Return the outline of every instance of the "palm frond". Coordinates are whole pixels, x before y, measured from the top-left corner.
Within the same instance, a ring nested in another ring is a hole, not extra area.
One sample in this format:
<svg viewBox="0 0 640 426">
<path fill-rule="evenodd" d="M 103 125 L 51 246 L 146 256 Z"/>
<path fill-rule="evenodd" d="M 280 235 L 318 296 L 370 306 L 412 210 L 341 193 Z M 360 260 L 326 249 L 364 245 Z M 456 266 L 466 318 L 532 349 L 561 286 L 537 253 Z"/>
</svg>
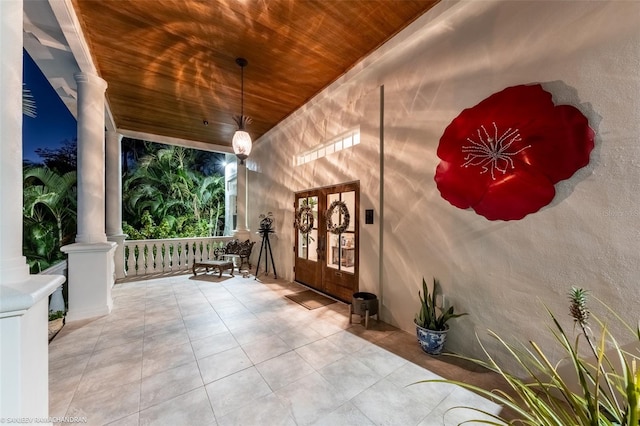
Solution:
<svg viewBox="0 0 640 426">
<path fill-rule="evenodd" d="M 24 115 L 33 118 L 37 118 L 37 109 L 36 105 L 35 100 L 31 92 L 23 82 L 22 97 L 22 111 Z"/>
</svg>

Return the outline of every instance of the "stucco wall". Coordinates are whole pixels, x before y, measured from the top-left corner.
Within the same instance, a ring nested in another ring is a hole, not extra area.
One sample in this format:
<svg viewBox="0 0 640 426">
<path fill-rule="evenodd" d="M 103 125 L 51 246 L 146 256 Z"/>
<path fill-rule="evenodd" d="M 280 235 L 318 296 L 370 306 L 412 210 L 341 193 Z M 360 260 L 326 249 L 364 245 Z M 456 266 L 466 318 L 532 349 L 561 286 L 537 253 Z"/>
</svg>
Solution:
<svg viewBox="0 0 640 426">
<path fill-rule="evenodd" d="M 633 323 L 638 317 L 638 256 L 640 164 L 640 48 L 640 2 L 442 2 L 257 142 L 251 158 L 249 224 L 255 230 L 260 212 L 273 211 L 276 215 L 279 237 L 273 251 L 282 277 L 293 278 L 293 193 L 299 190 L 355 180 L 361 181 L 361 217 L 367 207 L 376 210 L 375 225 L 361 225 L 361 289 L 378 293 L 383 303 L 382 319 L 411 332 L 421 278 L 439 277 L 449 300 L 460 310 L 471 314 L 454 322 L 448 348 L 465 354 L 480 355 L 475 333 L 485 336 L 488 328 L 505 337 L 534 340 L 547 347 L 551 345 L 543 302 L 569 324 L 566 295 L 571 285 L 586 287 Z M 509 86 L 538 82 L 553 95 L 555 102 L 574 105 L 586 115 L 597 136 L 589 165 L 556 186 L 557 195 L 550 205 L 519 221 L 490 221 L 472 212 L 455 208 L 440 196 L 433 179 L 438 160 L 436 150 L 443 130 L 460 111 Z M 362 145 L 300 167 L 293 167 L 293 155 L 355 125 L 361 125 Z M 380 136 L 380 86 L 384 86 L 383 157 Z"/>
</svg>

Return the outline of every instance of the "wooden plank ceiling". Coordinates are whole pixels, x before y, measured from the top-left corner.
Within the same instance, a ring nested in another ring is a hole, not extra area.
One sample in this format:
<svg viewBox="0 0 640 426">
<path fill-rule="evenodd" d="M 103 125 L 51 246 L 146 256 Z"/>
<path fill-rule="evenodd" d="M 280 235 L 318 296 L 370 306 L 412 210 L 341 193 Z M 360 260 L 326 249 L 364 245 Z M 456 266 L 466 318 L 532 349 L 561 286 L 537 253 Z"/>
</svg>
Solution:
<svg viewBox="0 0 640 426">
<path fill-rule="evenodd" d="M 438 0 L 104 0 L 72 0 L 99 73 L 108 83 L 107 96 L 117 127 L 121 129 L 225 146 L 229 146 L 236 127 L 232 117 L 241 113 L 241 70 L 234 60 L 238 57 L 245 57 L 249 64 L 244 70 L 244 114 L 254 119 L 248 130 L 254 141 L 351 68 L 356 63 L 433 6 Z"/>
</svg>

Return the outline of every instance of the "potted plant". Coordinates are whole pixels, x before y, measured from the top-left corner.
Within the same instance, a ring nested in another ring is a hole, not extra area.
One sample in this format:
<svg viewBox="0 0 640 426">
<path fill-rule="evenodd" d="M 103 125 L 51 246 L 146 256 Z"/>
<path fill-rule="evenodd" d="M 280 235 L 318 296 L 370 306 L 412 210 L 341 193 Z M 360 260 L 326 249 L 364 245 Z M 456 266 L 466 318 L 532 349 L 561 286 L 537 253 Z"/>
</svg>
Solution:
<svg viewBox="0 0 640 426">
<path fill-rule="evenodd" d="M 441 305 L 437 307 L 437 297 L 440 292 L 440 286 L 439 282 L 435 277 L 433 280 L 433 292 L 429 292 L 428 287 L 423 277 L 423 292 L 419 294 L 421 305 L 420 312 L 415 316 L 416 331 L 417 337 L 422 349 L 427 353 L 433 355 L 439 355 L 443 350 L 449 327 L 447 323 L 449 320 L 468 314 L 464 313 L 455 314 L 453 306 L 446 308 L 443 295 L 441 299 Z"/>
</svg>

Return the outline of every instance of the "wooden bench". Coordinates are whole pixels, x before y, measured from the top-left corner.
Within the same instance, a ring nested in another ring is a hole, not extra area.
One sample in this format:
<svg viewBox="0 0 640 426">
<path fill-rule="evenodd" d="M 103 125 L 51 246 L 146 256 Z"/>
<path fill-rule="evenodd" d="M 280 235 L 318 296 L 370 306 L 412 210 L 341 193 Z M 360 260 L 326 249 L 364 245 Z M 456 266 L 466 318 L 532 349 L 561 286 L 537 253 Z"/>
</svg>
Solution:
<svg viewBox="0 0 640 426">
<path fill-rule="evenodd" d="M 222 275 L 222 271 L 225 270 L 230 269 L 231 276 L 234 276 L 234 265 L 232 261 L 218 260 L 203 260 L 198 262 L 194 262 L 192 267 L 193 275 L 196 276 L 196 268 L 201 267 L 205 267 L 207 274 L 211 267 L 213 271 L 218 270 L 219 277 L 223 276 Z"/>
</svg>

